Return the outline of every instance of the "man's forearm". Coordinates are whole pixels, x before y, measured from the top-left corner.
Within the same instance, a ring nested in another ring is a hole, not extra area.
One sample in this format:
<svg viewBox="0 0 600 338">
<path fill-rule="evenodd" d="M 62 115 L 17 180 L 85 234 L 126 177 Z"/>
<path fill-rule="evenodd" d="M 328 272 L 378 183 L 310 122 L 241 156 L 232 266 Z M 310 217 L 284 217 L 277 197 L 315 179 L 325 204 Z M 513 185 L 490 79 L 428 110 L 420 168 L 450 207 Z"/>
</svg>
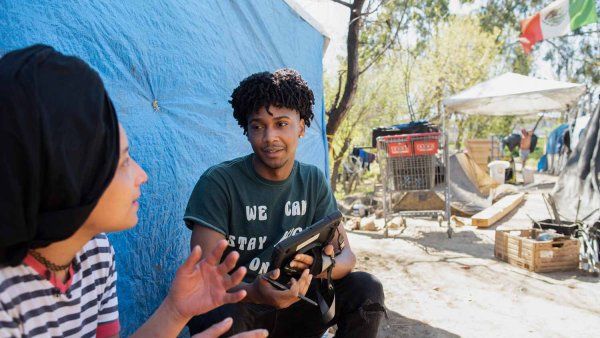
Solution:
<svg viewBox="0 0 600 338">
<path fill-rule="evenodd" d="M 246 297 L 245 297 L 240 301 L 243 302 L 250 303 L 261 304 L 261 300 L 259 295 L 253 283 L 251 283 L 241 282 L 241 283 L 234 287 L 228 290 L 228 292 L 235 292 L 241 290 L 245 290 L 246 292 Z"/>
<path fill-rule="evenodd" d="M 356 263 L 356 259 L 354 254 L 347 246 L 339 255 L 335 257 L 335 266 L 332 272 L 332 279 L 336 280 L 344 277 L 351 272 L 354 267 Z M 327 278 L 327 272 L 325 271 L 316 277 L 318 278 Z"/>
</svg>

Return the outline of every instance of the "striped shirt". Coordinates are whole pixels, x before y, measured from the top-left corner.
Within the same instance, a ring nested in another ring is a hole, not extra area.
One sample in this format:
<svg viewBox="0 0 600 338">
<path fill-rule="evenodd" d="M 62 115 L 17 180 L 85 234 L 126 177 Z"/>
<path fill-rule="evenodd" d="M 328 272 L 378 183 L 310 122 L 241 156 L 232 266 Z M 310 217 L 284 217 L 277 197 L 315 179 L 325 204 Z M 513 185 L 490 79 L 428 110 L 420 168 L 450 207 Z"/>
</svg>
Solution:
<svg viewBox="0 0 600 338">
<path fill-rule="evenodd" d="M 14 267 L 0 267 L 0 337 L 32 337 L 36 336 L 51 337 L 106 337 L 119 334 L 118 307 L 116 284 L 117 274 L 115 269 L 114 252 L 105 234 L 100 234 L 88 242 L 76 256 L 70 269 L 69 280 L 65 283 L 54 279 L 52 274 L 40 263 L 31 256 L 27 256 L 21 265 Z"/>
</svg>

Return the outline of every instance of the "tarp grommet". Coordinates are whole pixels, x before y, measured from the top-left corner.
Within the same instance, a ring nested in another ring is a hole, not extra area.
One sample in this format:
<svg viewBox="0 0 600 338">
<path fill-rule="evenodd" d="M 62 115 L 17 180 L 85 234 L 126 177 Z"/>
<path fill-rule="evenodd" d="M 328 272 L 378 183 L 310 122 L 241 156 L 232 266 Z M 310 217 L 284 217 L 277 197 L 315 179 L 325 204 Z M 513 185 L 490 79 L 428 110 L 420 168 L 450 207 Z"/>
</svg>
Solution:
<svg viewBox="0 0 600 338">
<path fill-rule="evenodd" d="M 152 106 L 154 110 L 154 111 L 158 112 L 160 109 L 160 107 L 159 107 L 157 99 L 154 99 L 152 102 Z"/>
</svg>

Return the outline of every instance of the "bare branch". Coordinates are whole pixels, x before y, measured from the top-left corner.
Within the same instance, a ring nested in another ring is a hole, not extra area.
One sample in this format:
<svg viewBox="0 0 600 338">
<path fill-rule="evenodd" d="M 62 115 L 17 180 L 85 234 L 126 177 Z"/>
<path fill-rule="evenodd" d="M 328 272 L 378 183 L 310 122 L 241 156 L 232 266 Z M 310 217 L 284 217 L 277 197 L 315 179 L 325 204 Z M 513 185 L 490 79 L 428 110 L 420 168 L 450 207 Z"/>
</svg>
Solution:
<svg viewBox="0 0 600 338">
<path fill-rule="evenodd" d="M 351 139 L 350 137 L 346 137 L 344 141 L 344 143 L 338 154 L 338 155 L 339 156 L 334 159 L 338 161 L 341 160 L 345 155 L 345 154 L 349 148 L 349 147 L 351 143 Z"/>
<path fill-rule="evenodd" d="M 370 110 L 371 106 L 370 104 L 366 104 L 361 107 L 359 112 L 357 114 L 355 121 L 361 121 L 369 110 Z M 353 133 L 358 123 L 353 123 L 351 127 L 349 129 L 347 133 L 347 138 L 351 136 Z M 377 86 L 373 92 L 378 93 L 383 85 L 383 82 L 379 82 Z"/>
<path fill-rule="evenodd" d="M 366 5 L 365 11 L 368 12 L 370 11 L 372 4 L 373 6 L 373 1 L 375 0 L 368 0 L 367 7 Z"/>
<path fill-rule="evenodd" d="M 356 121 L 357 121 L 361 120 L 368 110 L 369 107 L 367 106 L 363 106 L 358 114 Z M 358 123 L 354 123 L 350 128 L 348 134 L 348 135 L 352 135 L 353 132 Z"/>
<path fill-rule="evenodd" d="M 385 47 L 381 49 L 363 69 L 359 71 L 359 76 L 361 75 L 382 58 L 384 54 L 388 51 L 395 42 L 396 41 L 400 31 L 401 31 L 400 23 L 394 35 L 386 45 Z"/>
<path fill-rule="evenodd" d="M 338 73 L 338 86 L 334 101 L 333 101 L 327 114 L 329 114 L 329 112 L 333 110 L 337 107 L 339 100 L 341 92 L 342 82 L 342 78 L 345 73 L 345 70 L 340 70 Z"/>
<path fill-rule="evenodd" d="M 361 15 L 357 15 L 354 19 L 350 20 L 348 26 L 349 27 L 355 22 L 362 19 L 362 16 Z"/>
<path fill-rule="evenodd" d="M 414 111 L 413 104 L 410 98 L 410 84 L 412 73 L 412 65 L 410 64 L 411 60 L 411 54 L 407 52 L 406 64 L 402 67 L 404 78 L 405 97 L 406 99 L 409 115 L 413 122 L 416 118 Z"/>
<path fill-rule="evenodd" d="M 383 0 L 379 2 L 379 4 L 372 10 L 370 10 L 371 4 L 370 2 L 368 7 L 367 5 L 367 10 L 366 12 L 361 14 L 363 16 L 368 16 L 377 12 L 381 6 L 382 6 L 388 2 L 390 0 Z"/>
<path fill-rule="evenodd" d="M 392 38 L 388 42 L 372 59 L 363 69 L 359 71 L 359 76 L 369 69 L 372 66 L 379 61 L 388 50 L 390 50 L 397 40 L 400 32 L 402 31 L 402 27 L 408 11 L 408 7 L 405 5 L 404 9 L 400 18 L 399 18 L 395 33 L 394 33 Z M 370 52 L 376 49 L 374 48 L 369 51 Z"/>
<path fill-rule="evenodd" d="M 563 50 L 553 42 L 550 40 L 544 40 L 547 42 L 555 48 L 560 55 L 564 60 L 568 60 L 569 57 L 568 56 L 564 54 Z"/>
<path fill-rule="evenodd" d="M 332 1 L 339 4 L 343 5 L 349 8 L 352 8 L 352 4 L 349 3 L 341 0 L 330 0 Z"/>
</svg>

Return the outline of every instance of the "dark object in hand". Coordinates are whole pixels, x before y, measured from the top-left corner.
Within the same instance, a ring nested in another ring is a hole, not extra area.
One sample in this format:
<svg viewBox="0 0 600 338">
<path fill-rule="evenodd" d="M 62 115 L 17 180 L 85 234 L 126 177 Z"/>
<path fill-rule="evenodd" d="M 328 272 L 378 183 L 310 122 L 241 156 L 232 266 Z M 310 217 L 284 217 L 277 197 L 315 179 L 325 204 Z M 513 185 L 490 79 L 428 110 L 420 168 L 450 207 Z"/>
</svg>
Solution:
<svg viewBox="0 0 600 338">
<path fill-rule="evenodd" d="M 304 254 L 311 255 L 314 261 L 310 271 L 312 275 L 318 275 L 322 270 L 321 256 L 323 248 L 332 242 L 339 224 L 342 219 L 342 215 L 338 210 L 320 220 L 296 235 L 287 238 L 275 245 L 272 255 L 271 262 L 272 269 L 280 268 L 281 272 L 280 282 L 285 283 L 293 277 L 298 279 L 302 272 L 291 268 L 289 265 L 297 254 Z"/>
</svg>

